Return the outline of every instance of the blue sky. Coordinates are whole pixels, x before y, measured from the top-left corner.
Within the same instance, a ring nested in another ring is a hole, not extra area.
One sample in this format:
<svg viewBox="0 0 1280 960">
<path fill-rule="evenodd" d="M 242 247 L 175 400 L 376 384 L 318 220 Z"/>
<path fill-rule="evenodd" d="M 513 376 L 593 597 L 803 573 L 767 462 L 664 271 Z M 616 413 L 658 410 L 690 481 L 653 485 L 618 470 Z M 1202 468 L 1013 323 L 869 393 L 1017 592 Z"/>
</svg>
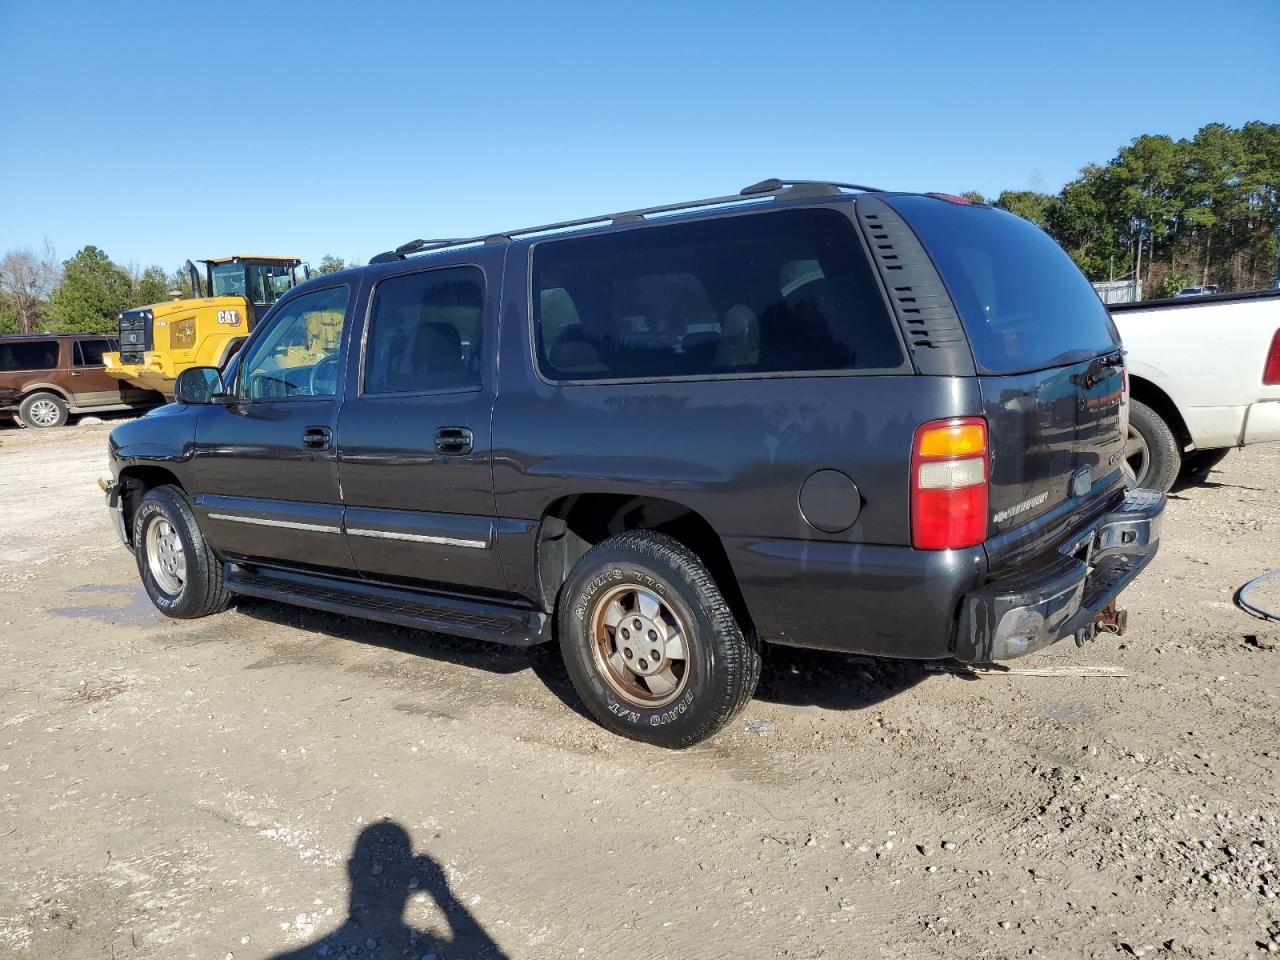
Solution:
<svg viewBox="0 0 1280 960">
<path fill-rule="evenodd" d="M 1187 137 L 1206 122 L 1280 121 L 1280 0 L 1021 2 L 769 3 L 433 3 L 221 2 L 207 5 L 0 0 L 0 250 L 50 241 L 63 259 L 91 242 L 120 262 L 177 267 L 183 260 L 246 251 L 365 258 L 411 238 L 481 233 L 563 218 L 724 193 L 769 176 L 842 179 L 890 188 L 995 193 L 1004 187 L 1056 190 L 1087 162 L 1103 162 L 1132 137 L 1148 131 Z"/>
</svg>

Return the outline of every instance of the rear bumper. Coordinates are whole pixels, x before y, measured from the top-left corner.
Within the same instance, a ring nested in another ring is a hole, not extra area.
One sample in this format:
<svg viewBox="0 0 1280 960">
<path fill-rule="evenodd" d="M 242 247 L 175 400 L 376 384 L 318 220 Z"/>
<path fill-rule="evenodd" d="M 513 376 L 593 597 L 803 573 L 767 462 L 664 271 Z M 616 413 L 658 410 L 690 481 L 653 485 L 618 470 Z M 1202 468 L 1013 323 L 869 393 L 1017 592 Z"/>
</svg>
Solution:
<svg viewBox="0 0 1280 960">
<path fill-rule="evenodd" d="M 1280 441 L 1280 400 L 1254 402 L 1247 409 L 1242 439 L 1243 444 Z"/>
<path fill-rule="evenodd" d="M 1014 658 L 1037 651 L 1065 637 L 1088 632 L 1099 615 L 1147 565 L 1158 550 L 1161 518 L 1166 503 L 1164 495 L 1152 490 L 1131 490 L 1115 510 L 1101 516 L 1095 523 L 1064 547 L 1052 562 L 996 579 L 968 593 L 962 603 L 955 644 L 955 658 L 967 662 L 987 662 Z"/>
</svg>

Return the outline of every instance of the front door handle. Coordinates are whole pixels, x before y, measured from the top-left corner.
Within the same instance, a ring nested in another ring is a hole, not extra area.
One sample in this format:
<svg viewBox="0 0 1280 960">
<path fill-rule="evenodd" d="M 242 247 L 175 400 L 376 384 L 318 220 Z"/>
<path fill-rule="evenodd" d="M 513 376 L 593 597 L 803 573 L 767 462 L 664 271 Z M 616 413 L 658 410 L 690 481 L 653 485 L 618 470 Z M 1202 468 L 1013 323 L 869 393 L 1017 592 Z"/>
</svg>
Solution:
<svg viewBox="0 0 1280 960">
<path fill-rule="evenodd" d="M 435 447 L 438 452 L 450 455 L 468 454 L 472 452 L 474 444 L 473 432 L 469 429 L 464 427 L 442 427 L 437 430 L 435 437 Z"/>
<path fill-rule="evenodd" d="M 332 442 L 332 433 L 330 428 L 322 426 L 311 426 L 304 429 L 303 436 L 303 446 L 308 449 L 319 450 L 329 450 Z"/>
</svg>

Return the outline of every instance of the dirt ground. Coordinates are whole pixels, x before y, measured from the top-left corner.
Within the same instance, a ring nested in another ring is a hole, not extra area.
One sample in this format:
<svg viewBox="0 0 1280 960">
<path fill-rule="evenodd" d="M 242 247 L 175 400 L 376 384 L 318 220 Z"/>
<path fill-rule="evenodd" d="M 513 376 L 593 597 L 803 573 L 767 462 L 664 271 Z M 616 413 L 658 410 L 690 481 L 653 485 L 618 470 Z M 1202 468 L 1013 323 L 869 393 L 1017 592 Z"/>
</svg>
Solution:
<svg viewBox="0 0 1280 960">
<path fill-rule="evenodd" d="M 678 754 L 615 739 L 582 716 L 554 650 L 515 651 L 253 601 L 206 621 L 167 622 L 140 591 L 132 557 L 116 542 L 94 480 L 104 472 L 108 422 L 45 432 L 0 427 L 0 956 L 20 958 L 263 958 L 277 956 L 457 958 L 1244 957 L 1280 950 L 1279 630 L 1235 609 L 1231 594 L 1246 579 L 1280 565 L 1280 445 L 1233 452 L 1205 483 L 1172 497 L 1161 556 L 1124 599 L 1131 630 L 1078 650 L 1069 641 L 1014 668 L 1100 668 L 1093 676 L 963 675 L 918 664 L 769 648 L 760 691 L 745 713 L 713 742 Z M 1258 603 L 1280 610 L 1279 585 L 1259 592 Z"/>
</svg>

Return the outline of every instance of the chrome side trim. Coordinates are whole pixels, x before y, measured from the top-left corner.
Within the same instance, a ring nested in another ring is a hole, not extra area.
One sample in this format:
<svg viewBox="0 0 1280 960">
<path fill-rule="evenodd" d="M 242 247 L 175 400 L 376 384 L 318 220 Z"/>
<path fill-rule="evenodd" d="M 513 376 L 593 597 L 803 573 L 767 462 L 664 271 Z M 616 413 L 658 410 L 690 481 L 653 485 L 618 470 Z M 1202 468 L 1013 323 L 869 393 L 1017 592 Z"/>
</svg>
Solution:
<svg viewBox="0 0 1280 960">
<path fill-rule="evenodd" d="M 393 532 L 356 528 L 347 528 L 347 534 L 357 536 L 423 543 L 481 549 L 487 549 L 489 544 L 483 540 L 464 539 L 438 536 Z"/>
<path fill-rule="evenodd" d="M 209 513 L 208 518 L 212 519 L 270 527 L 291 529 L 323 533 L 338 534 L 342 531 L 339 527 L 333 526 L 241 516 L 218 513 Z"/>
</svg>

